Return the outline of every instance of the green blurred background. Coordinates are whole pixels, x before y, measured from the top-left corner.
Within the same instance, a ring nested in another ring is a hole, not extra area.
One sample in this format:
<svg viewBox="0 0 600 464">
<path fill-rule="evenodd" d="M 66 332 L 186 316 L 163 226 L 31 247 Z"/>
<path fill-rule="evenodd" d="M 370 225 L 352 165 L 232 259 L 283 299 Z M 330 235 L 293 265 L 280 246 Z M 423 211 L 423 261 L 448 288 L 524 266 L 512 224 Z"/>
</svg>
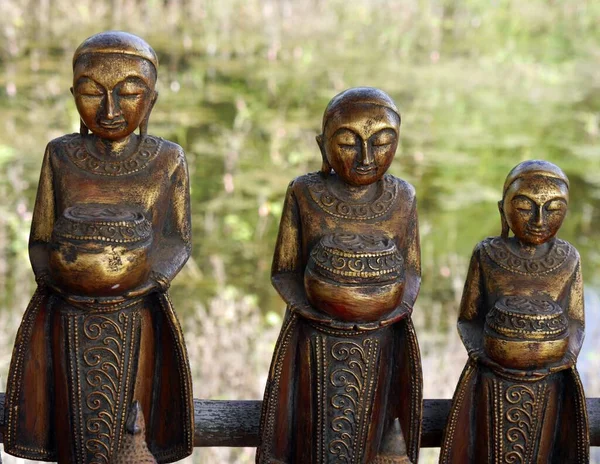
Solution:
<svg viewBox="0 0 600 464">
<path fill-rule="evenodd" d="M 173 301 L 183 323 L 194 375 L 195 397 L 226 399 L 260 399 L 284 306 L 270 285 L 269 270 L 285 188 L 292 178 L 320 167 L 320 155 L 314 139 L 326 104 L 332 96 L 349 87 L 361 85 L 380 87 L 393 96 L 403 116 L 401 143 L 390 172 L 414 184 L 418 193 L 424 282 L 414 315 L 423 354 L 425 396 L 450 398 L 467 356 L 455 330 L 457 308 L 472 247 L 484 237 L 499 234 L 500 223 L 496 205 L 506 173 L 522 159 L 545 158 L 562 166 L 572 182 L 570 212 L 560 234 L 581 250 L 586 288 L 587 338 L 579 362 L 588 396 L 600 396 L 598 344 L 600 296 L 600 132 L 600 3 L 596 0 L 402 0 L 76 0 L 0 0 L 0 326 L 0 388 L 4 390 L 14 335 L 34 286 L 27 255 L 27 242 L 38 174 L 45 145 L 51 138 L 78 130 L 79 119 L 70 94 L 72 52 L 83 39 L 105 29 L 123 29 L 144 37 L 160 56 L 158 100 L 150 122 L 150 133 L 181 143 L 187 154 L 191 174 L 194 255 L 172 286 Z M 198 449 L 188 463 L 253 463 L 253 449 Z M 436 462 L 438 450 L 424 450 L 422 462 Z M 5 462 L 24 462 L 4 455 Z"/>
</svg>

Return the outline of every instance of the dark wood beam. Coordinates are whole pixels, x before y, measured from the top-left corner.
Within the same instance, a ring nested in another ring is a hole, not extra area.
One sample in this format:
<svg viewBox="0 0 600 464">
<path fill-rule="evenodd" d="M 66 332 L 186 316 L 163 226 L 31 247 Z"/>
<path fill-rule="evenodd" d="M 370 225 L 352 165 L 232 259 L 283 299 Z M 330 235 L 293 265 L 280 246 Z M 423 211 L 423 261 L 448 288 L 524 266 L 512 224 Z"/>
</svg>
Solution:
<svg viewBox="0 0 600 464">
<path fill-rule="evenodd" d="M 195 425 L 195 438 L 194 442 L 196 447 L 257 447 L 259 442 L 259 424 L 262 401 L 249 401 L 207 400 L 194 399 Z M 444 399 L 425 399 L 424 404 L 422 447 L 440 447 L 443 429 L 445 425 L 450 407 L 450 400 Z M 590 427 L 590 441 L 592 446 L 600 446 L 600 398 L 587 398 L 587 404 Z M 0 393 L 0 426 L 3 426 L 4 414 L 4 393 Z"/>
</svg>

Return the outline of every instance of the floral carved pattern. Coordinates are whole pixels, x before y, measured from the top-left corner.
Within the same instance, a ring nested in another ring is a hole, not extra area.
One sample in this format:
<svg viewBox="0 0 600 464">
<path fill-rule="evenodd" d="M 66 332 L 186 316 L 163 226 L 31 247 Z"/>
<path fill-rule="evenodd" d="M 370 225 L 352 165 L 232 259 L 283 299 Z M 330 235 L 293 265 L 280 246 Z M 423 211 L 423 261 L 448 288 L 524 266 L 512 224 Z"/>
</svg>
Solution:
<svg viewBox="0 0 600 464">
<path fill-rule="evenodd" d="M 361 464 L 369 429 L 370 408 L 376 387 L 377 360 L 380 348 L 378 338 L 366 338 L 362 340 L 342 340 L 325 336 L 318 336 L 315 341 L 317 360 L 317 376 L 318 432 L 317 449 L 318 462 L 341 464 Z"/>
<path fill-rule="evenodd" d="M 127 408 L 132 398 L 135 363 L 134 347 L 139 336 L 140 319 L 137 308 L 109 313 L 90 313 L 83 315 L 79 312 L 67 314 L 69 365 L 71 374 L 70 385 L 72 420 L 76 439 L 74 444 L 77 463 L 108 464 L 112 455 L 119 447 L 124 431 Z"/>
<path fill-rule="evenodd" d="M 86 147 L 84 139 L 79 135 L 74 134 L 66 140 L 65 149 L 66 153 L 70 160 L 82 170 L 95 174 L 106 176 L 119 176 L 131 174 L 139 171 L 145 168 L 158 154 L 163 143 L 163 139 L 147 135 L 143 139 L 140 143 L 136 152 L 126 158 L 122 159 L 111 158 L 107 159 L 98 157 L 91 153 Z"/>
<path fill-rule="evenodd" d="M 384 175 L 380 182 L 381 186 L 381 190 L 378 196 L 374 201 L 366 203 L 350 203 L 336 197 L 327 187 L 320 174 L 314 173 L 308 176 L 309 184 L 308 189 L 312 199 L 323 211 L 335 217 L 347 219 L 360 220 L 369 220 L 382 216 L 387 213 L 396 200 L 398 193 L 398 187 L 392 176 Z"/>
<path fill-rule="evenodd" d="M 483 242 L 484 249 L 489 258 L 502 268 L 515 273 L 526 275 L 540 275 L 549 273 L 557 269 L 564 264 L 569 256 L 572 252 L 572 248 L 570 244 L 560 239 L 556 239 L 545 256 L 538 258 L 524 258 L 513 253 L 508 247 L 504 239 L 498 237 L 494 237 Z"/>
</svg>

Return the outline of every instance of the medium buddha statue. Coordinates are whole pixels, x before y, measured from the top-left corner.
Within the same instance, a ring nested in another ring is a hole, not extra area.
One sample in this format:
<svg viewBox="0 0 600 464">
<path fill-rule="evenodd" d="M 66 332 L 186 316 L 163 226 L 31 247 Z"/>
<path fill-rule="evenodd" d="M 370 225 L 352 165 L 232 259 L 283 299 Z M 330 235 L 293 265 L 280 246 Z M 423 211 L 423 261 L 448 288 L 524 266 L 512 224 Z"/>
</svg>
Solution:
<svg viewBox="0 0 600 464">
<path fill-rule="evenodd" d="M 137 400 L 146 419 L 148 447 L 159 462 L 172 462 L 188 456 L 193 450 L 193 403 L 190 372 L 182 332 L 167 293 L 171 281 L 184 265 L 191 251 L 189 186 L 186 161 L 181 146 L 147 134 L 148 121 L 155 101 L 158 61 L 155 52 L 142 38 L 123 32 L 98 33 L 84 41 L 74 53 L 72 93 L 81 119 L 81 132 L 53 139 L 46 148 L 33 215 L 29 246 L 30 258 L 38 286 L 18 331 L 9 373 L 6 398 L 4 447 L 8 453 L 28 459 L 80 464 L 110 462 L 125 437 L 128 405 Z"/>
<path fill-rule="evenodd" d="M 589 440 L 585 396 L 575 364 L 584 339 L 584 305 L 580 258 L 576 249 L 569 243 L 556 237 L 567 211 L 569 198 L 569 180 L 559 167 L 547 161 L 525 161 L 514 168 L 507 177 L 499 207 L 502 224 L 502 236 L 488 238 L 479 243 L 473 252 L 460 306 L 458 331 L 470 356 L 455 393 L 442 444 L 440 463 L 448 464 L 481 463 L 572 463 L 587 464 L 589 460 Z"/>
<path fill-rule="evenodd" d="M 417 461 L 421 426 L 422 377 L 418 343 L 410 316 L 420 287 L 420 254 L 415 192 L 411 185 L 386 173 L 395 155 L 399 137 L 400 114 L 392 99 L 383 91 L 372 88 L 351 88 L 334 97 L 325 110 L 321 135 L 317 137 L 323 160 L 321 171 L 301 176 L 292 181 L 287 190 L 272 267 L 272 283 L 287 305 L 285 319 L 275 350 L 265 392 L 261 423 L 261 441 L 256 460 L 257 464 L 322 464 L 336 462 L 363 464 L 397 464 Z"/>
</svg>

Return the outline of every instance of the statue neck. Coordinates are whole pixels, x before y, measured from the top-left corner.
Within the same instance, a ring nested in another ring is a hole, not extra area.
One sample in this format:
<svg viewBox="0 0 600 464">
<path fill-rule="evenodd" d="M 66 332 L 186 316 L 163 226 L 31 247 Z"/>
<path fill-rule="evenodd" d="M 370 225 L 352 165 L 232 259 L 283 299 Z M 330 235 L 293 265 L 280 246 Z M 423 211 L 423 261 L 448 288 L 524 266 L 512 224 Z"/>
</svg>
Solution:
<svg viewBox="0 0 600 464">
<path fill-rule="evenodd" d="M 379 181 L 372 184 L 361 186 L 354 186 L 347 183 L 340 179 L 337 175 L 333 174 L 327 179 L 331 191 L 339 198 L 345 201 L 354 202 L 367 202 L 373 200 L 377 195 L 380 183 Z"/>
<path fill-rule="evenodd" d="M 97 137 L 92 134 L 88 147 L 100 157 L 103 158 L 125 158 L 127 157 L 136 151 L 140 141 L 140 137 L 135 134 L 132 134 L 120 140 L 110 140 Z"/>
<path fill-rule="evenodd" d="M 516 254 L 524 258 L 538 258 L 546 255 L 548 251 L 554 242 L 554 237 L 547 242 L 539 245 L 533 245 L 524 243 L 513 237 L 513 239 L 509 241 L 510 246 Z"/>
</svg>

